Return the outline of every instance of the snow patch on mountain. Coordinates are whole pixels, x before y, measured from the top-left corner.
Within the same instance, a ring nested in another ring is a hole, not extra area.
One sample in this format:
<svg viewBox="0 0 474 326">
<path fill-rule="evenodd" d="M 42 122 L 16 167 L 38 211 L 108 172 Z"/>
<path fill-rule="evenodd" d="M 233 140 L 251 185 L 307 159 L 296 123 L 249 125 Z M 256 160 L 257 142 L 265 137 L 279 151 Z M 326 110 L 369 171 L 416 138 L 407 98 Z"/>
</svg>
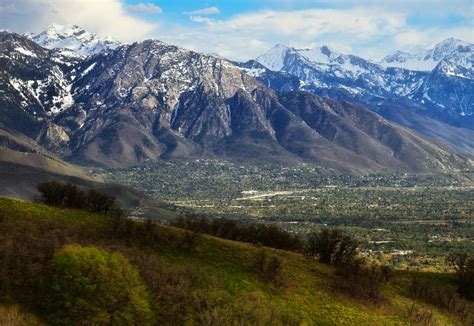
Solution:
<svg viewBox="0 0 474 326">
<path fill-rule="evenodd" d="M 28 56 L 35 57 L 36 57 L 36 54 L 29 50 L 21 47 L 16 47 L 14 50 Z"/>
</svg>

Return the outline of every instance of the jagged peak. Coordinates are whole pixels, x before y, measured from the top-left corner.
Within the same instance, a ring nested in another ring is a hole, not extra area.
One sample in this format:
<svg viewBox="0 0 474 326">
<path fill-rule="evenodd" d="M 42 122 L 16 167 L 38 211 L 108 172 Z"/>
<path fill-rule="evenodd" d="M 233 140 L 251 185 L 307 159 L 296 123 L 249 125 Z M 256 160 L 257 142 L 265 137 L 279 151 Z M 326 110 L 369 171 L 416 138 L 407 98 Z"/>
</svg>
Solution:
<svg viewBox="0 0 474 326">
<path fill-rule="evenodd" d="M 453 36 L 442 41 L 437 43 L 434 47 L 435 48 L 445 47 L 456 48 L 459 46 L 473 46 L 474 44 L 469 43 L 459 39 L 454 38 Z"/>
<path fill-rule="evenodd" d="M 53 23 L 44 31 L 37 34 L 28 34 L 26 36 L 46 48 L 51 49 L 64 48 L 76 51 L 79 54 L 85 56 L 102 52 L 106 52 L 119 46 L 121 43 L 110 37 L 99 36 L 91 32 L 87 31 L 83 28 L 77 25 L 70 24 L 68 25 L 64 25 Z"/>
<path fill-rule="evenodd" d="M 268 50 L 258 57 L 257 57 L 256 61 L 262 64 L 271 70 L 278 71 L 282 69 L 284 65 L 285 55 L 286 57 L 287 52 L 293 48 L 280 44 L 275 44 L 272 48 Z"/>
</svg>

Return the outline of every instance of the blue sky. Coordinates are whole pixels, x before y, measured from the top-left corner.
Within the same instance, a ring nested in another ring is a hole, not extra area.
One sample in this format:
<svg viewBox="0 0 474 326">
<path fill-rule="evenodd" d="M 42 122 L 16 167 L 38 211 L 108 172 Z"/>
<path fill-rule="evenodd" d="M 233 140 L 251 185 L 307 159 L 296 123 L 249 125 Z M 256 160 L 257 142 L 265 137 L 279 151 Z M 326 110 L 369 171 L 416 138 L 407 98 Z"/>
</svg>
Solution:
<svg viewBox="0 0 474 326">
<path fill-rule="evenodd" d="M 78 0 L 0 0 L 0 27 L 20 32 L 32 31 L 37 32 L 46 28 L 50 23 L 77 24 L 98 34 L 109 35 L 123 42 L 139 41 L 148 38 L 154 38 L 202 52 L 215 53 L 240 61 L 254 58 L 277 43 L 298 47 L 311 47 L 324 44 L 340 52 L 356 54 L 376 60 L 396 50 L 415 52 L 423 50 L 448 37 L 453 37 L 474 43 L 474 0 L 453 0 L 449 1 L 431 0 L 373 0 L 369 1 L 343 0 L 239 0 Z"/>
</svg>

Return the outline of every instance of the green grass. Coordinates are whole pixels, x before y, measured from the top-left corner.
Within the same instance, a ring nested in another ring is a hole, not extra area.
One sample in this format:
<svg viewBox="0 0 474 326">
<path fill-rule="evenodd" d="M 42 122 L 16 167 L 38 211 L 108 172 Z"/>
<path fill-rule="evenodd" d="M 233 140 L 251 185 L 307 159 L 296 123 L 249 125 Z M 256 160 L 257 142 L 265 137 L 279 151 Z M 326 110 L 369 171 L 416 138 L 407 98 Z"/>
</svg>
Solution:
<svg viewBox="0 0 474 326">
<path fill-rule="evenodd" d="M 187 251 L 175 245 L 165 239 L 178 239 L 183 236 L 184 230 L 163 226 L 156 226 L 160 245 L 148 245 L 134 241 L 126 241 L 111 237 L 112 223 L 111 218 L 81 211 L 61 209 L 22 201 L 0 198 L 0 211 L 7 218 L 1 221 L 8 228 L 0 228 L 0 240 L 8 238 L 8 234 L 2 234 L 2 230 L 24 223 L 39 227 L 46 225 L 59 225 L 71 234 L 64 243 L 80 242 L 82 244 L 94 245 L 121 252 L 131 259 L 141 254 L 156 258 L 172 273 L 178 266 L 189 266 L 194 272 L 195 276 L 191 282 L 191 276 L 184 272 L 180 277 L 192 283 L 182 295 L 195 295 L 203 297 L 210 302 L 226 301 L 226 305 L 235 304 L 225 309 L 240 309 L 246 301 L 252 305 L 246 298 L 256 296 L 262 303 L 256 305 L 257 310 L 272 307 L 282 314 L 298 319 L 301 325 L 407 325 L 406 314 L 407 309 L 414 301 L 408 297 L 408 285 L 415 272 L 397 271 L 394 278 L 383 290 L 386 299 L 376 304 L 370 303 L 335 292 L 331 285 L 334 275 L 333 268 L 313 261 L 299 254 L 206 236 L 200 237 L 195 248 Z M 278 288 L 262 280 L 254 270 L 254 260 L 260 250 L 265 250 L 268 254 L 280 257 L 285 262 L 282 277 L 285 286 Z M 433 313 L 432 325 L 462 325 L 450 312 L 419 302 L 414 302 L 418 306 Z M 441 285 L 452 284 L 452 275 L 439 273 L 416 273 L 420 277 Z M 156 308 L 159 316 L 172 315 L 172 306 L 161 297 Z M 191 324 L 198 308 L 192 299 L 186 309 Z M 180 291 L 180 285 L 169 284 L 171 293 Z M 157 318 L 160 323 L 166 324 L 162 317 Z M 22 300 L 18 299 L 15 303 L 22 305 Z M 39 316 L 43 317 L 41 311 L 37 311 Z"/>
</svg>

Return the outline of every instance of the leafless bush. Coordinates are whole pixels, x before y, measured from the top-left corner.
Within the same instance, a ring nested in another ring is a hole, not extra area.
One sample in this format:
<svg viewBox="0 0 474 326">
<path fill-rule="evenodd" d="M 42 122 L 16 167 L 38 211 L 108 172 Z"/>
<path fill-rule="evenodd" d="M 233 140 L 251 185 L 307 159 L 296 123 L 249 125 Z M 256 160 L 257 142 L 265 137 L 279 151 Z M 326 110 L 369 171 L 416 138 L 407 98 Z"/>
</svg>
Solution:
<svg viewBox="0 0 474 326">
<path fill-rule="evenodd" d="M 355 258 L 357 253 L 358 242 L 349 235 L 341 230 L 337 229 L 333 229 L 323 228 L 323 230 L 315 231 L 309 234 L 305 243 L 304 251 L 307 256 L 314 258 L 318 257 L 320 262 L 326 264 L 335 266 L 351 264 Z"/>
<path fill-rule="evenodd" d="M 474 316 L 470 310 L 469 305 L 461 299 L 458 293 L 454 289 L 450 289 L 444 286 L 438 286 L 422 280 L 418 278 L 413 278 L 409 288 L 411 297 L 450 311 L 458 317 L 462 322 L 474 321 Z"/>
<path fill-rule="evenodd" d="M 336 277 L 333 281 L 333 286 L 337 289 L 342 291 L 354 297 L 373 302 L 378 302 L 384 299 L 382 291 L 383 285 L 389 281 L 392 273 L 388 267 L 384 266 L 371 265 L 367 266 L 360 262 L 355 262 L 349 265 L 339 265 L 336 270 Z"/>
<path fill-rule="evenodd" d="M 180 248 L 186 250 L 191 250 L 195 248 L 197 244 L 200 237 L 201 236 L 197 233 L 192 231 L 185 231 L 183 235 L 179 244 Z"/>
<path fill-rule="evenodd" d="M 430 311 L 424 310 L 412 303 L 407 309 L 406 314 L 408 323 L 415 325 L 430 325 L 431 323 L 433 314 Z"/>
<path fill-rule="evenodd" d="M 265 250 L 261 250 L 257 255 L 254 263 L 256 271 L 260 278 L 266 282 L 272 283 L 276 288 L 280 288 L 284 286 L 283 272 L 284 264 L 282 259 L 276 256 L 269 256 Z"/>
<path fill-rule="evenodd" d="M 138 254 L 134 251 L 129 249 L 122 249 L 130 259 L 131 263 L 139 267 L 141 276 L 146 283 L 151 293 L 151 299 L 154 306 L 158 307 L 165 312 L 161 319 L 162 323 L 168 325 L 181 325 L 185 323 L 187 310 L 193 305 L 193 287 L 196 283 L 198 279 L 198 272 L 192 265 L 172 265 L 162 259 L 152 255 Z"/>
</svg>

